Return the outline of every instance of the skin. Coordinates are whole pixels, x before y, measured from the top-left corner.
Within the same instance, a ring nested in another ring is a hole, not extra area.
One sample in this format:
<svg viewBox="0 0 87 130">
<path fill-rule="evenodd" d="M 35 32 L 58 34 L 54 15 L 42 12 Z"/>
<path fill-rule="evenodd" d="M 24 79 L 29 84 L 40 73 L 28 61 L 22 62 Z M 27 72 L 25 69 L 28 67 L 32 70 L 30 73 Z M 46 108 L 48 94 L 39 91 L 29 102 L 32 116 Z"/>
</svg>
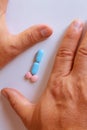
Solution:
<svg viewBox="0 0 87 130">
<path fill-rule="evenodd" d="M 23 32 L 19 33 L 21 34 L 15 35 L 11 34 L 8 29 L 6 23 L 6 13 L 8 2 L 8 0 L 0 0 L 0 68 L 4 67 L 4 66 L 17 56 L 19 54 L 28 48 L 41 41 L 44 40 L 52 34 L 52 28 L 51 30 L 48 26 L 44 25 L 39 25 L 33 26 Z"/>
<path fill-rule="evenodd" d="M 82 33 L 83 29 L 83 25 L 84 26 L 82 22 L 78 20 L 74 20 L 70 25 L 66 31 L 64 36 L 61 41 L 60 47 L 58 49 L 57 55 L 56 55 L 53 69 L 51 74 L 46 88 L 43 94 L 39 100 L 37 104 L 33 104 L 21 94 L 17 90 L 9 88 L 5 88 L 1 90 L 2 95 L 4 95 L 7 99 L 13 108 L 19 116 L 28 130 L 87 130 L 87 79 L 87 31 L 85 34 L 82 41 L 80 42 L 79 43 Z"/>
</svg>

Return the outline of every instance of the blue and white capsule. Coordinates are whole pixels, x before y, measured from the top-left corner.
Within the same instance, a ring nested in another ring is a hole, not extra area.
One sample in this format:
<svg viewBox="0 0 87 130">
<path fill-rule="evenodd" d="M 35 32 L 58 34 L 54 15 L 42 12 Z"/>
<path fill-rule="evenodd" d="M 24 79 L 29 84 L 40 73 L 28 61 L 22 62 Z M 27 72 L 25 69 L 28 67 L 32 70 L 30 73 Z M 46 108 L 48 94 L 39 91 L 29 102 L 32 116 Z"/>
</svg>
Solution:
<svg viewBox="0 0 87 130">
<path fill-rule="evenodd" d="M 31 69 L 31 73 L 32 75 L 36 75 L 38 73 L 39 69 L 39 63 L 35 62 L 34 61 L 32 68 Z"/>
<path fill-rule="evenodd" d="M 41 49 L 37 52 L 35 61 L 39 63 L 41 62 L 44 55 L 44 50 L 41 50 Z"/>
</svg>

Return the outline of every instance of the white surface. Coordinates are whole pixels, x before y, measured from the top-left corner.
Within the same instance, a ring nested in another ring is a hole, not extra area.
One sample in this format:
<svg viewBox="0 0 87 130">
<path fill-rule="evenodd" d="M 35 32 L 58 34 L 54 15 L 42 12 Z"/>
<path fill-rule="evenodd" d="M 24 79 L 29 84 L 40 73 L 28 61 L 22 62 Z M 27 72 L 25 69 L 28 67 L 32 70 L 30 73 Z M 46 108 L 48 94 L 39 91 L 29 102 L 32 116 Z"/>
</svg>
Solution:
<svg viewBox="0 0 87 130">
<path fill-rule="evenodd" d="M 18 33 L 22 31 L 30 26 L 34 24 L 44 23 L 47 24 L 53 28 L 54 32 L 54 34 L 47 40 L 33 47 L 22 54 L 14 60 L 2 70 L 1 69 L 0 76 L 0 89 L 1 89 L 6 86 L 12 87 L 15 88 L 25 95 L 28 98 L 32 101 L 36 101 L 39 97 L 43 91 L 46 85 L 53 62 L 54 57 L 56 48 L 56 46 L 58 46 L 57 42 L 62 32 L 67 25 L 75 18 L 81 18 L 82 20 L 86 20 L 87 16 L 87 1 L 85 0 L 10 0 L 8 7 L 7 16 L 7 23 L 9 27 L 9 30 L 14 33 Z M 5 99 L 1 96 L 0 97 L 0 130 L 26 130 L 22 124 L 20 120 L 15 113 L 11 108 Z M 24 75 L 30 68 L 32 64 L 33 58 L 36 52 L 39 48 L 45 50 L 45 55 L 43 60 L 40 66 L 40 72 L 39 70 L 40 79 L 37 83 L 33 84 L 31 84 L 28 82 L 24 80 Z"/>
</svg>

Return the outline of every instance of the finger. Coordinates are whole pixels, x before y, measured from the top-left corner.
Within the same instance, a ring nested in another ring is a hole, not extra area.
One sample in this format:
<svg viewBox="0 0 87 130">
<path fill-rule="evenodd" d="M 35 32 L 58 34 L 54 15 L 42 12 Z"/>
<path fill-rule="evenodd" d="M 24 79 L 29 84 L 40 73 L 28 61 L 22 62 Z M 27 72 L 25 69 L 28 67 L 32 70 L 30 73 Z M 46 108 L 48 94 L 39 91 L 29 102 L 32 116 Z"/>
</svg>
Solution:
<svg viewBox="0 0 87 130">
<path fill-rule="evenodd" d="M 11 105 L 12 107 L 15 111 L 20 117 L 24 122 L 25 119 L 28 120 L 30 123 L 34 109 L 35 106 L 28 101 L 25 97 L 16 90 L 14 89 L 8 88 L 4 88 L 6 89 L 1 90 L 2 95 L 6 97 Z"/>
<path fill-rule="evenodd" d="M 84 75 L 84 76 L 87 75 L 87 31 L 86 31 L 80 45 L 77 51 L 77 54 L 74 62 L 73 71 L 72 72 L 76 74 L 81 75 L 81 76 Z M 87 26 L 87 25 L 86 24 L 86 26 Z M 86 28 L 87 30 L 87 27 Z"/>
<path fill-rule="evenodd" d="M 8 0 L 0 0 L 0 15 L 1 15 L 6 12 L 7 8 Z"/>
<path fill-rule="evenodd" d="M 52 29 L 45 25 L 36 25 L 38 26 L 34 26 L 21 33 L 18 35 L 17 35 L 16 39 L 16 43 L 14 43 L 15 48 L 17 48 L 19 52 L 19 53 L 23 51 L 29 47 L 30 47 L 39 42 L 44 40 L 49 37 L 52 33 Z"/>
<path fill-rule="evenodd" d="M 72 22 L 66 32 L 62 41 L 58 50 L 57 57 L 56 55 L 55 63 L 53 68 L 53 72 L 55 75 L 55 73 L 60 76 L 60 75 L 65 76 L 69 74 L 72 68 L 73 61 L 75 54 L 75 52 L 77 48 L 80 37 L 82 33 L 83 27 L 83 23 L 81 21 L 77 20 L 76 20 Z"/>
</svg>

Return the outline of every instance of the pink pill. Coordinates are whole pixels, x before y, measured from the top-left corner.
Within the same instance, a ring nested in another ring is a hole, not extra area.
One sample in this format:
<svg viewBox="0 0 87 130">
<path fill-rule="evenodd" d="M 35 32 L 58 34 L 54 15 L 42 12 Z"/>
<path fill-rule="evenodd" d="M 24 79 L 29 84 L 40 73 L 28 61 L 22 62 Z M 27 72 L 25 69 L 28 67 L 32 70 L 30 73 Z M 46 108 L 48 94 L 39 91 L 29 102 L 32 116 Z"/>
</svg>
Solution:
<svg viewBox="0 0 87 130">
<path fill-rule="evenodd" d="M 37 82 L 38 80 L 38 76 L 37 75 L 33 75 L 31 78 L 32 83 L 33 82 Z"/>
<path fill-rule="evenodd" d="M 30 79 L 32 76 L 33 75 L 29 72 L 28 71 L 25 75 L 26 80 L 27 79 Z"/>
</svg>

